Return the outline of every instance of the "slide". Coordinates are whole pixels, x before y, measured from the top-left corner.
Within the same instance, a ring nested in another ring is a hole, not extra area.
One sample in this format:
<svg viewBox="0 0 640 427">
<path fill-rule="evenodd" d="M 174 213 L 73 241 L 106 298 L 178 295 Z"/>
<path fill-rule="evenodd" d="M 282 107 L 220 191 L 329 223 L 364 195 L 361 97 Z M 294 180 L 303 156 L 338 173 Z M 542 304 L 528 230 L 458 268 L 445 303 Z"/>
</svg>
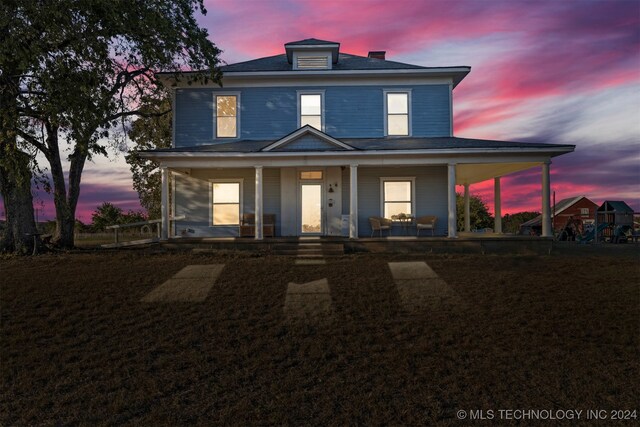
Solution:
<svg viewBox="0 0 640 427">
<path fill-rule="evenodd" d="M 585 232 L 580 239 L 579 238 L 580 243 L 587 243 L 593 240 L 595 236 L 594 230 L 592 228 L 589 232 Z M 610 226 L 609 223 L 600 223 L 597 228 L 597 232 L 600 233 L 605 229 Z"/>
</svg>

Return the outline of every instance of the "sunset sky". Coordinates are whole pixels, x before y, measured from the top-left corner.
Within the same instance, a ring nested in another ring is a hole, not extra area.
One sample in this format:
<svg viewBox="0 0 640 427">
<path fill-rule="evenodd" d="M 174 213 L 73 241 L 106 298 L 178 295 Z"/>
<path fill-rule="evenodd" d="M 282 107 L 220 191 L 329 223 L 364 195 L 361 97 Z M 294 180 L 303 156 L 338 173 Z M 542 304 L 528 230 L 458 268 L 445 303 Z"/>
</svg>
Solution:
<svg viewBox="0 0 640 427">
<path fill-rule="evenodd" d="M 558 200 L 584 194 L 599 204 L 606 199 L 627 201 L 636 211 L 640 211 L 640 1 L 552 1 L 488 0 L 482 1 L 360 0 L 338 1 L 213 0 L 205 2 L 209 13 L 198 20 L 223 53 L 222 60 L 231 63 L 282 53 L 284 43 L 310 37 L 340 42 L 342 52 L 366 56 L 369 50 L 386 50 L 387 59 L 426 66 L 471 66 L 471 72 L 454 91 L 454 136 L 577 145 L 575 153 L 556 158 L 552 165 L 552 188 Z M 127 209 L 140 209 L 127 166 L 121 154 L 87 164 L 78 210 L 79 219 L 90 223 L 92 210 L 105 200 Z M 540 170 L 536 169 L 502 178 L 502 214 L 528 210 L 540 210 Z M 38 190 L 36 200 L 40 219 L 54 217 L 52 198 Z M 471 191 L 484 197 L 491 209 L 493 182 L 486 182 L 471 186 Z"/>
</svg>

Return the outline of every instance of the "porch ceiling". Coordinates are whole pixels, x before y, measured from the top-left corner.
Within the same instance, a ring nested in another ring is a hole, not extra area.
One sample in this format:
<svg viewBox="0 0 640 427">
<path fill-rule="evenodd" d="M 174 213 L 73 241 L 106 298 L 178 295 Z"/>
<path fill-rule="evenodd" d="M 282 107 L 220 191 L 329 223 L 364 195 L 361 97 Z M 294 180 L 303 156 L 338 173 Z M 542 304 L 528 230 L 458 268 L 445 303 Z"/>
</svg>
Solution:
<svg viewBox="0 0 640 427">
<path fill-rule="evenodd" d="M 471 163 L 459 164 L 456 167 L 456 184 L 461 185 L 478 183 L 493 178 L 528 169 L 533 167 L 540 166 L 543 162 L 516 162 L 512 163 L 483 163 L 469 164 Z"/>
</svg>

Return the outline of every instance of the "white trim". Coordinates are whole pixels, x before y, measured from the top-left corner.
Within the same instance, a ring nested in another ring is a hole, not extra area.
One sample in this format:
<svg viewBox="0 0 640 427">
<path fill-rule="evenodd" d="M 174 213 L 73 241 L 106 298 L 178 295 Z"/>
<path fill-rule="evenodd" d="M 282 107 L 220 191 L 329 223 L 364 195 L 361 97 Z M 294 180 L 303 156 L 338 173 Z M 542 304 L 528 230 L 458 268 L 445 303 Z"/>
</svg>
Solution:
<svg viewBox="0 0 640 427">
<path fill-rule="evenodd" d="M 352 158 L 310 157 L 301 156 L 294 158 L 254 159 L 250 158 L 242 159 L 229 159 L 223 162 L 216 162 L 216 168 L 253 168 L 257 163 L 266 167 L 317 167 L 344 166 L 352 161 L 357 161 L 360 166 L 422 166 L 445 165 L 450 162 L 460 161 L 457 157 L 387 159 L 383 157 L 373 158 Z M 211 169 L 212 165 L 212 159 L 162 159 L 161 164 L 174 168 L 186 167 Z M 501 158 L 495 159 L 494 163 L 512 163 L 517 162 L 536 163 L 529 168 L 537 167 L 549 157 L 545 156 L 535 160 L 530 158 L 524 160 L 516 158 Z M 475 162 L 486 160 L 478 157 Z"/>
<path fill-rule="evenodd" d="M 320 131 L 325 132 L 325 90 L 324 89 L 320 90 L 296 90 L 297 106 L 297 127 L 300 128 L 301 126 L 301 95 L 320 95 L 320 99 L 321 105 L 320 104 L 321 123 L 321 127 Z"/>
<path fill-rule="evenodd" d="M 322 180 L 302 180 L 298 179 L 297 188 L 297 217 L 296 221 L 297 225 L 297 236 L 322 236 L 326 235 L 326 222 L 325 213 L 326 211 L 325 206 L 326 202 L 325 191 L 326 186 L 323 178 Z M 310 233 L 302 233 L 302 185 L 320 185 L 321 200 L 320 209 L 321 207 L 320 217 L 321 227 L 320 232 Z"/>
<path fill-rule="evenodd" d="M 168 240 L 169 234 L 169 226 L 170 222 L 169 215 L 170 215 L 169 208 L 169 173 L 170 169 L 166 166 L 161 166 L 161 233 L 160 240 L 164 241 Z"/>
<path fill-rule="evenodd" d="M 253 87 L 294 87 L 298 88 L 311 87 L 322 87 L 333 86 L 337 87 L 346 86 L 374 86 L 378 87 L 383 86 L 387 87 L 391 85 L 408 86 L 448 85 L 452 83 L 452 79 L 447 77 L 411 77 L 390 75 L 386 76 L 329 76 L 307 75 L 310 71 L 296 71 L 296 75 L 283 79 L 264 77 L 255 77 L 243 78 L 225 75 L 224 82 L 224 89 L 239 89 Z M 196 83 L 189 85 L 180 81 L 176 87 L 184 90 L 210 88 L 215 90 L 221 88 L 221 86 L 211 83 L 205 85 Z M 167 86 L 171 86 L 172 82 L 167 82 Z"/>
<path fill-rule="evenodd" d="M 173 170 L 169 170 L 169 177 L 171 184 L 171 188 L 169 196 L 171 209 L 170 218 L 176 218 L 176 174 Z M 174 236 L 176 235 L 177 225 L 175 220 L 173 221 L 172 234 L 170 235 Z"/>
<path fill-rule="evenodd" d="M 380 216 L 384 218 L 384 207 L 385 201 L 384 182 L 411 182 L 411 198 L 410 202 L 411 206 L 411 211 L 410 215 L 416 216 L 416 176 L 408 176 L 406 177 L 379 177 L 380 185 Z"/>
<path fill-rule="evenodd" d="M 209 186 L 209 227 L 222 227 L 220 228 L 238 227 L 241 223 L 242 219 L 242 215 L 244 212 L 244 206 L 243 202 L 244 192 L 244 178 L 216 178 L 208 180 Z M 239 183 L 239 224 L 227 224 L 219 225 L 213 224 L 213 183 Z"/>
<path fill-rule="evenodd" d="M 307 134 L 311 134 L 331 144 L 338 146 L 347 150 L 354 150 L 354 148 L 320 131 L 309 125 L 305 125 L 305 126 L 265 147 L 260 151 L 265 152 L 269 152 L 278 147 L 293 141 Z M 300 155 L 299 151 L 298 153 L 289 153 Z M 234 153 L 226 153 L 230 155 Z M 277 153 L 281 155 L 285 153 Z M 230 156 L 222 156 L 226 158 Z"/>
<path fill-rule="evenodd" d="M 384 136 L 395 137 L 408 137 L 412 136 L 412 89 L 408 88 L 383 88 L 384 116 L 383 114 L 384 126 Z M 389 135 L 388 130 L 388 94 L 407 94 L 407 115 L 408 135 Z"/>
<path fill-rule="evenodd" d="M 448 238 L 457 238 L 457 215 L 456 184 L 456 163 L 449 163 L 447 166 L 447 212 L 448 210 L 447 224 Z"/>
<path fill-rule="evenodd" d="M 301 72 L 297 70 L 289 71 L 263 71 L 241 72 L 226 71 L 223 78 L 225 87 L 231 87 L 228 80 L 244 80 L 248 82 L 253 78 L 278 79 L 289 80 L 293 78 L 312 79 L 320 77 L 329 80 L 342 80 L 346 77 L 383 77 L 378 80 L 389 83 L 389 79 L 399 79 L 409 77 L 418 77 L 422 81 L 429 78 L 440 77 L 447 81 L 452 81 L 454 88 L 471 71 L 471 67 L 465 66 L 451 67 L 421 69 L 397 69 L 375 70 L 322 70 Z M 211 81 L 206 84 L 199 82 L 191 82 L 190 86 L 186 77 L 176 85 L 173 73 L 159 74 L 159 78 L 166 86 L 191 87 L 219 87 L 221 86 Z M 292 86 L 299 85 L 299 82 L 290 82 Z M 183 75 L 191 74 L 186 71 Z M 284 86 L 281 82 L 278 86 Z M 349 86 L 352 83 L 344 83 Z"/>
<path fill-rule="evenodd" d="M 255 166 L 255 202 L 254 207 L 255 219 L 254 223 L 255 225 L 255 229 L 254 236 L 255 240 L 263 240 L 264 234 L 264 229 L 263 218 L 264 213 L 263 178 L 263 166 Z"/>
<path fill-rule="evenodd" d="M 226 141 L 238 140 L 240 139 L 241 131 L 240 125 L 241 125 L 240 119 L 241 105 L 241 91 L 213 91 L 213 139 L 218 139 Z M 236 96 L 236 137 L 217 137 L 217 96 Z"/>
<path fill-rule="evenodd" d="M 429 158 L 445 155 L 452 155 L 458 157 L 466 155 L 480 155 L 480 157 L 474 157 L 466 159 L 466 163 L 496 163 L 483 156 L 489 155 L 516 154 L 542 156 L 546 159 L 549 155 L 554 153 L 563 154 L 573 152 L 575 148 L 557 147 L 546 147 L 537 149 L 527 148 L 471 148 L 415 150 L 356 150 L 349 145 L 347 151 L 333 152 L 322 151 L 316 152 L 271 152 L 275 144 L 283 144 L 294 138 L 296 133 L 305 129 L 301 128 L 297 131 L 267 147 L 263 148 L 261 152 L 242 153 L 238 152 L 140 152 L 141 157 L 162 159 L 167 158 L 250 158 L 254 159 L 261 158 L 280 157 L 284 158 L 291 157 L 305 158 L 310 157 L 342 157 L 346 156 L 365 157 L 383 156 L 386 158 L 407 156 L 413 158 L 417 156 Z M 334 139 L 324 133 L 325 138 Z M 336 140 L 330 142 L 344 144 Z M 533 161 L 543 161 L 536 157 Z M 316 129 L 309 127 L 310 131 Z"/>
<path fill-rule="evenodd" d="M 327 186 L 327 175 L 325 167 L 295 167 L 296 185 L 296 236 L 301 236 L 326 235 L 326 200 L 325 193 Z M 302 205 L 301 186 L 304 184 L 322 184 L 322 189 L 321 193 L 322 197 L 321 206 L 321 223 L 322 227 L 320 233 L 302 233 L 301 229 L 302 229 L 301 217 L 302 213 Z M 322 171 L 322 179 L 301 179 L 301 172 L 308 172 L 311 171 Z"/>
<path fill-rule="evenodd" d="M 359 237 L 358 225 L 358 164 L 350 164 L 350 174 L 349 178 L 350 192 L 349 219 L 349 236 L 352 240 Z"/>
<path fill-rule="evenodd" d="M 453 123 L 453 84 L 449 82 L 449 137 L 453 137 L 454 130 Z"/>
<path fill-rule="evenodd" d="M 175 149 L 176 133 L 176 110 L 177 112 L 176 100 L 177 98 L 176 93 L 178 89 L 174 87 L 175 88 L 171 88 L 171 96 L 172 118 L 172 134 L 171 147 Z"/>
</svg>

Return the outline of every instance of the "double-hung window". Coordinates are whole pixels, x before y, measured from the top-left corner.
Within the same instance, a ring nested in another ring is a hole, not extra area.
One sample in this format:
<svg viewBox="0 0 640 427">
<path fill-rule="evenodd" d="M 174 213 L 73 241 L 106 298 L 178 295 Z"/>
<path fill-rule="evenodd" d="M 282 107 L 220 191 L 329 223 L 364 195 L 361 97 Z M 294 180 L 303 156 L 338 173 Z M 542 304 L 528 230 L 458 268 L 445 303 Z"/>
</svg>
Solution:
<svg viewBox="0 0 640 427">
<path fill-rule="evenodd" d="M 410 136 L 410 91 L 385 91 L 385 134 L 389 136 Z"/>
<path fill-rule="evenodd" d="M 306 93 L 298 92 L 299 118 L 299 127 L 309 125 L 321 131 L 323 130 L 323 93 L 319 92 L 313 93 L 308 92 Z"/>
<path fill-rule="evenodd" d="M 212 225 L 216 226 L 225 225 L 240 225 L 241 199 L 241 181 L 227 180 L 229 181 L 212 181 Z"/>
<path fill-rule="evenodd" d="M 216 138 L 236 138 L 238 135 L 238 95 L 224 94 L 224 95 L 215 95 L 216 127 Z"/>
<path fill-rule="evenodd" d="M 381 178 L 381 213 L 383 217 L 391 219 L 396 218 L 402 214 L 409 216 L 413 216 L 415 211 L 414 207 L 415 203 L 415 178 Z"/>
</svg>

